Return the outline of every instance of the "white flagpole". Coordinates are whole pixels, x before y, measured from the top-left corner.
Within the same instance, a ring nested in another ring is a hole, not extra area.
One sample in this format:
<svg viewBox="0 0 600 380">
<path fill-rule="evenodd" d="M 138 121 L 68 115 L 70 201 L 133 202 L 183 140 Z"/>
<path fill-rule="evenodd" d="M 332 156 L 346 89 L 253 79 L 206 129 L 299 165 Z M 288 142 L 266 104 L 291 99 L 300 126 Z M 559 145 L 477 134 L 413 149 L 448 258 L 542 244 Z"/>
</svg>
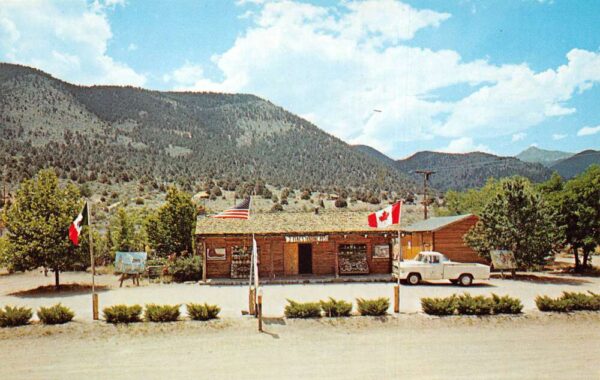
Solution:
<svg viewBox="0 0 600 380">
<path fill-rule="evenodd" d="M 404 202 L 400 201 L 399 209 L 400 214 L 398 224 L 398 246 L 397 271 L 397 281 L 395 299 L 397 296 L 397 300 L 395 303 L 395 312 L 400 313 L 400 275 L 401 271 L 402 251 L 401 231 L 401 227 L 402 209 L 403 203 Z"/>
<path fill-rule="evenodd" d="M 90 259 L 91 263 L 92 285 L 92 304 L 93 308 L 92 312 L 93 316 L 93 320 L 98 320 L 98 300 L 97 295 L 95 291 L 95 263 L 93 251 L 92 225 L 91 212 L 91 206 L 90 202 L 86 200 L 87 209 L 88 229 L 89 239 Z"/>
</svg>

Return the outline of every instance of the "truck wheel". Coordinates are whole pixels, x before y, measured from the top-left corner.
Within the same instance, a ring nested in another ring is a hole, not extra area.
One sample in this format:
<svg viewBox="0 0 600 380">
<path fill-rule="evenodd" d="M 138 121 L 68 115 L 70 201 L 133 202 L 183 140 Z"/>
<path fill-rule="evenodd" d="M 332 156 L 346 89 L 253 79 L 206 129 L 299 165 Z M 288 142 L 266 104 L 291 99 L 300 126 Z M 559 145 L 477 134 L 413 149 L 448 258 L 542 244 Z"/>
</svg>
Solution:
<svg viewBox="0 0 600 380">
<path fill-rule="evenodd" d="M 469 274 L 463 274 L 459 277 L 458 281 L 461 286 L 471 286 L 473 282 L 473 277 Z"/>
<path fill-rule="evenodd" d="M 453 285 L 457 285 L 458 284 L 458 280 L 457 279 L 451 280 L 453 279 L 449 280 Z"/>
<path fill-rule="evenodd" d="M 407 277 L 407 283 L 410 285 L 418 285 L 421 279 L 420 275 L 417 273 L 410 273 Z"/>
</svg>

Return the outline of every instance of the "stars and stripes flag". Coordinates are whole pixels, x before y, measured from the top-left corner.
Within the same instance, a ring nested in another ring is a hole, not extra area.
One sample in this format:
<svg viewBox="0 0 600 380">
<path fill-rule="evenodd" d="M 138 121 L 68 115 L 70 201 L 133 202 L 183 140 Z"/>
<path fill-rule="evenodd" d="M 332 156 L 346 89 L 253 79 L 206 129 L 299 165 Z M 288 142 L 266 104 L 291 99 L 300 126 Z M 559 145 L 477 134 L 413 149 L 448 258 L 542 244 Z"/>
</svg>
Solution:
<svg viewBox="0 0 600 380">
<path fill-rule="evenodd" d="M 375 228 L 386 227 L 394 224 L 400 224 L 401 214 L 402 200 L 374 213 L 369 214 L 368 218 L 368 222 L 369 226 Z"/>
<path fill-rule="evenodd" d="M 249 219 L 250 215 L 250 210 L 251 200 L 250 196 L 234 207 L 223 211 L 217 214 L 212 216 L 213 218 L 232 219 Z"/>
</svg>

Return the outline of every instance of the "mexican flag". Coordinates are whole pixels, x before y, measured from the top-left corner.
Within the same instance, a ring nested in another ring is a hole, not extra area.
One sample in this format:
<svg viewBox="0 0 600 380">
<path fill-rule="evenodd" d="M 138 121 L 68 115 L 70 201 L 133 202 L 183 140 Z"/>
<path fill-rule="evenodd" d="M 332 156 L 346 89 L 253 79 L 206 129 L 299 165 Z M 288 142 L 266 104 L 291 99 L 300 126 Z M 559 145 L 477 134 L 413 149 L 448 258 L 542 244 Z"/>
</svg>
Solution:
<svg viewBox="0 0 600 380">
<path fill-rule="evenodd" d="M 368 219 L 368 223 L 370 227 L 377 228 L 386 227 L 395 224 L 400 224 L 402 200 L 374 213 L 369 214 Z"/>
<path fill-rule="evenodd" d="M 87 211 L 87 201 L 82 210 L 70 226 L 69 231 L 69 238 L 75 246 L 78 246 L 82 228 L 83 226 L 88 224 Z"/>
</svg>

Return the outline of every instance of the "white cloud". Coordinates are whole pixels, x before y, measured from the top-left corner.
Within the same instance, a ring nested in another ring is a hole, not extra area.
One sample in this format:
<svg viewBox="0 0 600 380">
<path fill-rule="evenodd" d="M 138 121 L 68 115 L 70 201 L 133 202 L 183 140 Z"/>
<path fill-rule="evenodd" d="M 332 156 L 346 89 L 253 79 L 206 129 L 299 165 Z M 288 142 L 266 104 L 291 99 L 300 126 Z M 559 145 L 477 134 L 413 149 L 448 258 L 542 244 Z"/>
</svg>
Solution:
<svg viewBox="0 0 600 380">
<path fill-rule="evenodd" d="M 538 73 L 525 65 L 496 65 L 483 60 L 464 61 L 457 52 L 450 50 L 433 50 L 404 44 L 417 33 L 434 32 L 450 15 L 425 9 L 421 10 L 393 0 L 345 1 L 335 8 L 294 2 L 288 0 L 253 5 L 253 25 L 237 39 L 231 48 L 211 59 L 225 79 L 216 82 L 204 76 L 196 78 L 194 84 L 172 83 L 175 88 L 183 89 L 255 93 L 283 106 L 298 114 L 311 114 L 313 122 L 327 131 L 352 143 L 369 143 L 388 153 L 399 150 L 406 142 L 441 137 L 450 138 L 467 146 L 464 135 L 473 139 L 485 137 L 516 136 L 548 119 L 577 112 L 569 103 L 573 95 L 588 89 L 600 81 L 600 54 L 576 49 L 569 51 L 564 65 Z M 460 99 L 451 101 L 432 96 L 432 92 L 456 85 L 472 86 L 473 91 Z M 377 118 L 371 115 L 374 108 L 384 110 Z"/>
<path fill-rule="evenodd" d="M 175 70 L 170 73 L 163 76 L 163 80 L 166 82 L 171 82 L 175 84 L 175 89 L 179 90 L 184 89 L 188 86 L 195 85 L 202 82 L 204 79 L 204 75 L 202 67 L 199 65 L 194 65 L 186 62 L 183 66 Z"/>
<path fill-rule="evenodd" d="M 124 5 L 123 0 L 108 0 L 89 3 L 84 0 L 74 0 L 67 2 L 54 2 L 47 0 L 20 1 L 14 0 L 4 0 L 0 9 L 0 46 L 7 48 L 0 50 L 0 60 L 33 66 L 65 80 L 79 84 L 113 84 L 143 86 L 146 81 L 145 75 L 138 73 L 127 65 L 116 61 L 107 54 L 107 43 L 113 36 L 107 17 L 106 12 L 118 5 Z M 10 35 L 10 39 L 5 39 L 4 34 Z"/>
<path fill-rule="evenodd" d="M 130 51 L 136 51 L 138 48 L 137 44 L 133 43 L 130 43 L 128 46 L 127 50 Z"/>
<path fill-rule="evenodd" d="M 483 152 L 492 153 L 489 147 L 482 144 L 475 144 L 473 139 L 469 137 L 462 137 L 457 139 L 451 140 L 448 146 L 439 150 L 440 152 L 455 153 L 479 152 Z"/>
<path fill-rule="evenodd" d="M 552 137 L 553 140 L 560 140 L 565 138 L 569 135 L 565 134 L 553 134 Z"/>
<path fill-rule="evenodd" d="M 511 135 L 513 136 L 512 137 L 512 142 L 516 142 L 519 141 L 524 140 L 527 135 L 526 133 L 522 132 Z"/>
<path fill-rule="evenodd" d="M 593 127 L 584 127 L 580 129 L 577 133 L 577 136 L 585 136 L 594 135 L 598 133 L 600 133 L 600 124 L 599 126 Z"/>
</svg>

